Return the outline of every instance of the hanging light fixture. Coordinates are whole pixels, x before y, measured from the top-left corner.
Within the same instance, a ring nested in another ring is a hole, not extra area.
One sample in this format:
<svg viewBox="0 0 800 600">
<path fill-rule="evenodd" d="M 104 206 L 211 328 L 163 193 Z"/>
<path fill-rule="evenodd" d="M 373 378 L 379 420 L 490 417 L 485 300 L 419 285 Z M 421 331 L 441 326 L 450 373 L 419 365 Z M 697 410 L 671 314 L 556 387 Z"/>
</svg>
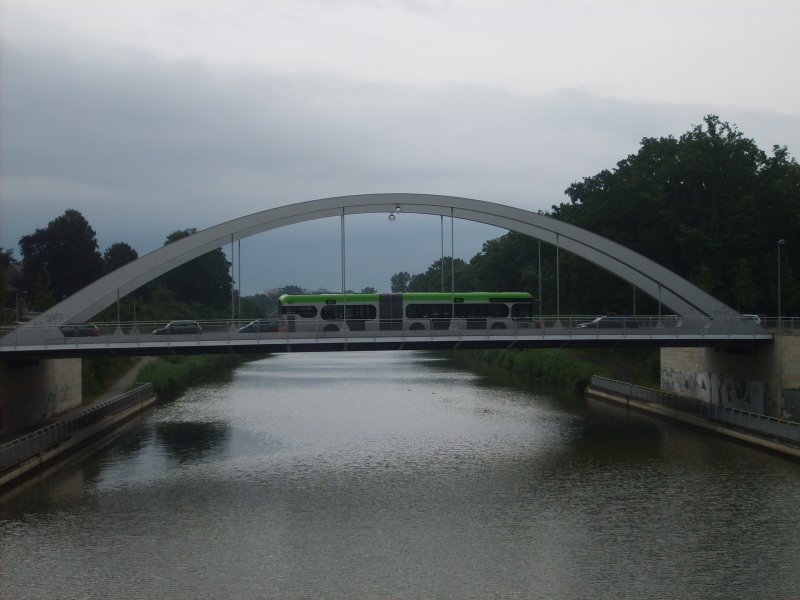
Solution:
<svg viewBox="0 0 800 600">
<path fill-rule="evenodd" d="M 398 204 L 396 204 L 396 206 L 394 210 L 395 213 L 399 213 L 402 212 L 402 207 Z"/>
</svg>

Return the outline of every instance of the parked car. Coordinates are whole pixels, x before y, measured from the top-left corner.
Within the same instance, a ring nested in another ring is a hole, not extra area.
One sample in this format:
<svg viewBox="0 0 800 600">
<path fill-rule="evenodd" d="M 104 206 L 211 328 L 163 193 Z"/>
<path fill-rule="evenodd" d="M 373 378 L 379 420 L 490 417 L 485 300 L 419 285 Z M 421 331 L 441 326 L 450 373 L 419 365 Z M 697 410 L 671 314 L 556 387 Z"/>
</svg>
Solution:
<svg viewBox="0 0 800 600">
<path fill-rule="evenodd" d="M 157 335 L 197 334 L 201 333 L 202 331 L 201 327 L 197 321 L 191 320 L 177 320 L 169 322 L 166 326 L 153 330 L 152 334 Z"/>
<path fill-rule="evenodd" d="M 284 321 L 273 319 L 257 319 L 238 329 L 238 333 L 251 333 L 274 332 L 281 332 L 286 331 L 286 325 Z"/>
<path fill-rule="evenodd" d="M 100 336 L 100 331 L 98 327 L 91 323 L 81 323 L 77 324 L 67 324 L 60 327 L 61 333 L 66 337 L 91 337 Z"/>
<path fill-rule="evenodd" d="M 579 324 L 577 328 L 608 328 L 625 329 L 636 328 L 640 327 L 636 318 L 630 316 L 608 315 L 603 316 L 600 316 L 589 322 Z"/>
</svg>

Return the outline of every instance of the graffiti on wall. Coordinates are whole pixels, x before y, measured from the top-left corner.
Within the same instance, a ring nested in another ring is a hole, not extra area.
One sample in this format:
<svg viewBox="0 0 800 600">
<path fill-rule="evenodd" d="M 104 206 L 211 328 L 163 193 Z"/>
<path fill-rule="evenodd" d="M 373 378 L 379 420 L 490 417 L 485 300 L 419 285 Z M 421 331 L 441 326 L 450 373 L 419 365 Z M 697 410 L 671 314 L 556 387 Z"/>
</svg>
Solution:
<svg viewBox="0 0 800 600">
<path fill-rule="evenodd" d="M 663 369 L 662 374 L 662 390 L 684 396 L 689 396 L 708 403 L 727 408 L 734 408 L 769 415 L 772 403 L 769 401 L 767 385 L 763 381 L 743 379 L 706 372 L 687 373 L 673 369 Z"/>
<path fill-rule="evenodd" d="M 764 414 L 765 383 L 755 380 L 744 380 L 731 377 L 722 377 L 715 373 L 700 372 L 696 375 L 700 400 L 723 407 L 730 407 Z"/>
</svg>

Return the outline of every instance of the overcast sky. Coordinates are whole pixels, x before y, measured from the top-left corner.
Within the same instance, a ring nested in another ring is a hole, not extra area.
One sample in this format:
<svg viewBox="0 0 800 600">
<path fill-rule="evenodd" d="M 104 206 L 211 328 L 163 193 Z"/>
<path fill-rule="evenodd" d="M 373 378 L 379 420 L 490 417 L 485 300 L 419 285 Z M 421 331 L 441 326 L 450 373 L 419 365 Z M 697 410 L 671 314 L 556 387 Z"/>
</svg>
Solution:
<svg viewBox="0 0 800 600">
<path fill-rule="evenodd" d="M 17 250 L 18 240 L 72 207 L 82 212 L 96 230 L 101 251 L 116 241 L 126 241 L 143 254 L 158 248 L 173 229 L 201 228 L 272 207 L 336 195 L 382 192 L 415 192 L 466 196 L 539 211 L 565 200 L 564 189 L 636 152 L 642 137 L 678 136 L 714 112 L 766 149 L 785 144 L 795 157 L 800 146 L 799 2 L 787 0 L 166 0 L 3 0 L 0 9 L 2 48 L 0 78 L 0 246 Z M 242 242 L 242 288 L 245 295 L 291 283 L 310 288 L 340 288 L 339 221 L 331 220 L 274 231 Z M 348 287 L 388 289 L 390 274 L 402 270 L 421 272 L 440 254 L 439 218 L 404 215 L 391 224 L 383 215 L 353 217 L 347 225 Z M 455 255 L 468 259 L 501 230 L 456 222 Z"/>
</svg>

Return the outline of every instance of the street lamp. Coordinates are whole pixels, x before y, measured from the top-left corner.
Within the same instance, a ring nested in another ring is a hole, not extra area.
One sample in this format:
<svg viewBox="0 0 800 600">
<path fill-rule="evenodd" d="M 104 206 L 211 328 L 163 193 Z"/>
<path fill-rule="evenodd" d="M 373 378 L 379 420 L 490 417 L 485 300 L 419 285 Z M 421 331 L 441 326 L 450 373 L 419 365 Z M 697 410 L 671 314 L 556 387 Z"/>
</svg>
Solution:
<svg viewBox="0 0 800 600">
<path fill-rule="evenodd" d="M 780 238 L 777 242 L 778 266 L 777 290 L 778 298 L 778 326 L 780 329 L 781 311 L 782 313 L 781 304 L 781 246 L 785 244 L 785 240 Z"/>
</svg>

